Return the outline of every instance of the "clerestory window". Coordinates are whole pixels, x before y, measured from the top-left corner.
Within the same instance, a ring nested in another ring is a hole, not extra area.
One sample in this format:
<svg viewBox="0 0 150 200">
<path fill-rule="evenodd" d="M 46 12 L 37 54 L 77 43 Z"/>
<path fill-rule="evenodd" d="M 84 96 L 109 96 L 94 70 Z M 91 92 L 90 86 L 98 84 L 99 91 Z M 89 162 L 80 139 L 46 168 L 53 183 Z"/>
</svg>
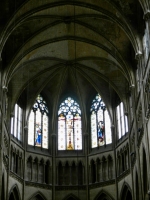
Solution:
<svg viewBox="0 0 150 200">
<path fill-rule="evenodd" d="M 105 144 L 109 144 L 112 142 L 111 127 L 110 119 L 109 114 L 105 105 L 100 95 L 98 93 L 92 102 L 91 109 L 91 144 L 92 148 L 99 147 L 97 146 L 102 146 Z"/>
<path fill-rule="evenodd" d="M 117 106 L 116 111 L 117 126 L 118 135 L 119 139 L 128 132 L 128 122 L 127 117 L 124 112 L 124 107 L 122 102 Z"/>
<path fill-rule="evenodd" d="M 79 105 L 75 100 L 70 97 L 68 97 L 60 104 L 58 112 L 58 150 L 81 150 L 82 148 L 82 135 L 81 116 L 81 111 Z"/>
<path fill-rule="evenodd" d="M 28 126 L 29 127 L 28 132 L 28 144 L 34 146 L 41 147 L 47 149 L 48 147 L 48 109 L 46 103 L 40 95 L 38 95 L 33 106 L 29 117 Z"/>
<path fill-rule="evenodd" d="M 15 104 L 13 115 L 13 117 L 11 119 L 11 134 L 20 141 L 22 141 L 22 123 L 23 111 L 21 107 L 17 104 Z"/>
</svg>

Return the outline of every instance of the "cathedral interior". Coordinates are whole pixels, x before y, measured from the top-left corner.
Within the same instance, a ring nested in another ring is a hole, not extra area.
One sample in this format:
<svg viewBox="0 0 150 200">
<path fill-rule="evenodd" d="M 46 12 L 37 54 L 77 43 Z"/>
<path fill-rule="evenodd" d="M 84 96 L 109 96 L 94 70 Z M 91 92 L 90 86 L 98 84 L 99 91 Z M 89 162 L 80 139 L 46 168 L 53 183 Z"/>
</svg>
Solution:
<svg viewBox="0 0 150 200">
<path fill-rule="evenodd" d="M 150 0 L 14 0 L 0 1 L 0 199 L 5 200 L 150 200 L 150 102 Z"/>
</svg>

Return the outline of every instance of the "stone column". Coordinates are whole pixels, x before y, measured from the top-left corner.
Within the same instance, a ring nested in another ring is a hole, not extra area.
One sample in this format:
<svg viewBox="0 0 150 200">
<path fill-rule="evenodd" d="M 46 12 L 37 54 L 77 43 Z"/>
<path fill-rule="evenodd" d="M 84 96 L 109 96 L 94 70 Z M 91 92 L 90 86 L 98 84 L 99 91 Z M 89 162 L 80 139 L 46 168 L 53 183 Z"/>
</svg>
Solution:
<svg viewBox="0 0 150 200">
<path fill-rule="evenodd" d="M 63 171 L 63 185 L 65 185 L 65 167 L 66 166 L 62 165 Z"/>
<path fill-rule="evenodd" d="M 33 179 L 33 160 L 31 160 L 31 182 Z"/>
<path fill-rule="evenodd" d="M 72 176 L 71 165 L 69 166 L 70 174 L 70 181 L 69 185 L 72 185 Z"/>
<path fill-rule="evenodd" d="M 86 167 L 82 166 L 82 176 L 83 186 L 85 183 L 85 168 Z"/>
<path fill-rule="evenodd" d="M 45 185 L 45 163 L 43 161 L 43 182 Z"/>
<path fill-rule="evenodd" d="M 13 149 L 11 149 L 11 167 L 10 168 L 12 172 L 13 170 L 14 161 L 13 154 Z"/>
<path fill-rule="evenodd" d="M 56 134 L 54 133 L 50 136 L 52 136 L 52 199 L 55 199 L 55 191 L 56 177 L 56 164 L 55 160 L 56 148 Z"/>
<path fill-rule="evenodd" d="M 89 166 L 89 181 L 90 185 L 92 182 L 92 178 L 91 167 L 91 163 Z"/>
<path fill-rule="evenodd" d="M 78 165 L 76 163 L 76 185 L 78 185 Z"/>
<path fill-rule="evenodd" d="M 96 184 L 98 181 L 98 171 L 97 160 L 95 163 L 96 176 Z"/>
<path fill-rule="evenodd" d="M 39 182 L 39 167 L 40 163 L 41 162 L 37 161 L 37 182 Z"/>
</svg>

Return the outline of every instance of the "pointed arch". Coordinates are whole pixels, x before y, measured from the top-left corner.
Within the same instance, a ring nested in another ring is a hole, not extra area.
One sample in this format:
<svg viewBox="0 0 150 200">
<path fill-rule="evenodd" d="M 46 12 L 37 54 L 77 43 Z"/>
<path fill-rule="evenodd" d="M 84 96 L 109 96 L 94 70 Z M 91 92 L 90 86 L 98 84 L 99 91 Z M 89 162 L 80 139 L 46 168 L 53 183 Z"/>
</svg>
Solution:
<svg viewBox="0 0 150 200">
<path fill-rule="evenodd" d="M 38 191 L 38 192 L 33 195 L 28 199 L 30 200 L 46 200 L 46 198 L 42 193 Z"/>
<path fill-rule="evenodd" d="M 92 148 L 99 147 L 97 146 L 102 146 L 105 144 L 110 144 L 112 141 L 111 132 L 111 128 L 110 117 L 105 104 L 102 99 L 100 95 L 98 93 L 94 99 L 93 99 L 90 112 L 91 112 L 91 144 Z"/>
<path fill-rule="evenodd" d="M 72 194 L 67 195 L 64 199 L 63 197 L 63 200 L 80 200 L 78 197 L 71 193 Z"/>
<path fill-rule="evenodd" d="M 28 144 L 34 146 L 41 147 L 47 149 L 48 149 L 48 112 L 49 114 L 46 102 L 40 94 L 39 94 L 36 99 L 29 116 L 28 125 Z"/>
<path fill-rule="evenodd" d="M 114 200 L 114 198 L 108 193 L 104 190 L 101 190 L 96 196 L 94 199 L 95 200 Z"/>
<path fill-rule="evenodd" d="M 81 111 L 79 105 L 73 98 L 69 97 L 68 97 L 60 104 L 58 112 L 58 150 L 81 150 L 82 148 L 82 134 Z"/>
<path fill-rule="evenodd" d="M 9 193 L 9 200 L 21 200 L 21 198 L 18 186 L 17 185 L 16 183 L 14 186 L 13 185 Z"/>
<path fill-rule="evenodd" d="M 130 186 L 129 187 L 128 183 L 124 182 L 124 183 L 122 187 L 120 198 L 120 199 L 125 200 L 132 200 L 132 192 Z"/>
</svg>

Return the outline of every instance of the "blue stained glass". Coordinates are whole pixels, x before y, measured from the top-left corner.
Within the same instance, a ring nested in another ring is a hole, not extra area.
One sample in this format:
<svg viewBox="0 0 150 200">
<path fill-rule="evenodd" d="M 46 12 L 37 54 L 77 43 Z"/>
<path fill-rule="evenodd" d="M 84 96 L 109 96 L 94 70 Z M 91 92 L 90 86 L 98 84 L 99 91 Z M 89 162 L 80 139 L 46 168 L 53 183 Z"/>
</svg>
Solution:
<svg viewBox="0 0 150 200">
<path fill-rule="evenodd" d="M 92 102 L 91 109 L 90 108 L 91 114 L 91 134 L 92 138 L 91 142 L 92 148 L 99 146 L 103 146 L 105 144 L 111 143 L 111 137 L 110 120 L 109 115 L 107 110 L 105 104 L 99 94 L 97 94 L 95 98 Z M 109 127 L 105 128 L 108 124 Z"/>
<path fill-rule="evenodd" d="M 28 144 L 39 147 L 48 148 L 48 116 L 47 118 L 48 113 L 48 109 L 46 103 L 40 95 L 38 95 L 38 97 L 36 99 L 29 117 L 29 123 L 28 140 Z"/>
<path fill-rule="evenodd" d="M 78 104 L 70 97 L 68 97 L 62 104 L 61 102 L 58 112 L 58 150 L 78 150 L 82 149 L 82 138 L 81 119 L 81 111 Z"/>
</svg>

